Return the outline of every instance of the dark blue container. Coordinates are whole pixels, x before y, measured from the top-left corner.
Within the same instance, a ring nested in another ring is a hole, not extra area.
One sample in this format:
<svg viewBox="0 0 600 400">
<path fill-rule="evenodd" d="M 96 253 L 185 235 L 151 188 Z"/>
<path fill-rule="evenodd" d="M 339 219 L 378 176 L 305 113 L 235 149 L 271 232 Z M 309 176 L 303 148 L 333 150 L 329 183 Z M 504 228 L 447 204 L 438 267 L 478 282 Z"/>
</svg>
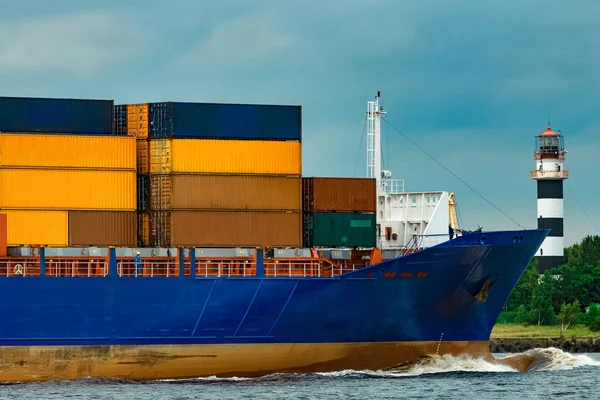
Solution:
<svg viewBox="0 0 600 400">
<path fill-rule="evenodd" d="M 263 105 L 196 103 L 170 102 L 166 103 L 150 103 L 150 138 L 192 138 L 215 139 L 268 140 L 301 141 L 302 122 L 301 113 L 301 106 Z"/>
<path fill-rule="evenodd" d="M 114 105 L 114 127 L 113 132 L 117 135 L 127 135 L 127 105 Z"/>
<path fill-rule="evenodd" d="M 0 131 L 4 132 L 33 133 L 92 134 L 113 134 L 114 100 L 94 100 L 72 99 L 7 97 L 0 97 Z"/>
<path fill-rule="evenodd" d="M 150 176 L 145 174 L 137 174 L 137 211 L 150 211 L 150 195 L 151 189 Z"/>
</svg>

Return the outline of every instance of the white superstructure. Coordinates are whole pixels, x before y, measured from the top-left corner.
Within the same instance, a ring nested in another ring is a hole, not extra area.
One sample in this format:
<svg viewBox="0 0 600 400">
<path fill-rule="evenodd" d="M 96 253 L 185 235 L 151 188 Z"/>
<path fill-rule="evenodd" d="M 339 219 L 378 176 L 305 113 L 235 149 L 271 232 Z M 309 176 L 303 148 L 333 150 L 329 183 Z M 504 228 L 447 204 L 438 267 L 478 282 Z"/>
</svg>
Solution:
<svg viewBox="0 0 600 400">
<path fill-rule="evenodd" d="M 380 91 L 374 100 L 368 102 L 367 113 L 367 177 L 376 179 L 377 195 L 377 223 L 378 247 L 384 250 L 401 250 L 407 247 L 415 235 L 425 235 L 420 239 L 423 246 L 429 246 L 449 239 L 449 229 L 452 211 L 449 204 L 449 193 L 445 191 L 417 192 L 404 192 L 404 181 L 399 179 L 392 179 L 392 172 L 381 168 L 381 156 L 382 152 L 380 136 L 381 130 L 381 116 L 386 114 L 379 103 Z M 452 228 L 458 229 L 456 225 Z"/>
</svg>

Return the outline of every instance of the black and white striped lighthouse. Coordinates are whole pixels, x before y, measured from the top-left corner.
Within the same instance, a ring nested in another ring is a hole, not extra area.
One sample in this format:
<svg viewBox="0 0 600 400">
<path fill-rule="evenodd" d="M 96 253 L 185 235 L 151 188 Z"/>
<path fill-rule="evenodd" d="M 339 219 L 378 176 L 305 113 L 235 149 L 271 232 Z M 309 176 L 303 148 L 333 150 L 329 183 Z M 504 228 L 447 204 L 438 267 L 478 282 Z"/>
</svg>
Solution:
<svg viewBox="0 0 600 400">
<path fill-rule="evenodd" d="M 564 257 L 564 234 L 563 211 L 563 180 L 568 179 L 568 172 L 563 167 L 566 152 L 564 148 L 563 136 L 559 133 L 553 131 L 549 124 L 546 131 L 535 137 L 535 152 L 536 170 L 531 171 L 531 178 L 537 181 L 537 216 L 539 229 L 550 229 L 550 233 L 545 239 L 537 253 L 539 269 L 540 273 L 563 264 Z"/>
</svg>

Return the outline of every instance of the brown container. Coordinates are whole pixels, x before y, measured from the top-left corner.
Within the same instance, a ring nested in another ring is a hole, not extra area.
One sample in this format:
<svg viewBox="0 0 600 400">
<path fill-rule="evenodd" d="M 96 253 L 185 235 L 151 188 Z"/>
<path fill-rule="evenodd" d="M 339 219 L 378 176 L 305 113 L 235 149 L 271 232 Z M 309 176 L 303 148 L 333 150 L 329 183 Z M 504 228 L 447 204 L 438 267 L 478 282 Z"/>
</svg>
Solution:
<svg viewBox="0 0 600 400">
<path fill-rule="evenodd" d="M 305 212 L 328 212 L 332 211 L 345 212 L 376 212 L 376 183 L 375 179 L 361 178 L 303 178 L 303 207 Z"/>
<path fill-rule="evenodd" d="M 163 210 L 172 210 L 172 204 L 173 192 L 172 194 L 173 175 L 150 175 L 150 209 L 154 211 Z"/>
<path fill-rule="evenodd" d="M 136 154 L 137 160 L 137 172 L 140 174 L 149 174 L 150 164 L 149 141 L 142 139 L 138 139 L 136 142 L 137 150 L 136 148 L 137 156 Z"/>
<path fill-rule="evenodd" d="M 69 234 L 69 246 L 137 246 L 137 217 L 136 212 L 124 211 L 71 211 L 68 218 Z"/>
<path fill-rule="evenodd" d="M 149 213 L 138 213 L 138 246 L 143 247 L 150 246 L 150 217 Z"/>
<path fill-rule="evenodd" d="M 151 210 L 257 210 L 276 210 L 301 211 L 301 178 L 297 177 L 200 175 L 188 174 L 184 175 L 151 175 Z"/>
<path fill-rule="evenodd" d="M 252 247 L 256 246 L 279 247 L 301 247 L 302 229 L 301 213 L 295 212 L 226 212 L 204 211 L 174 211 L 172 212 L 158 212 L 152 213 L 151 220 L 153 235 L 152 239 L 153 245 L 158 247 L 177 246 L 214 247 Z"/>
</svg>

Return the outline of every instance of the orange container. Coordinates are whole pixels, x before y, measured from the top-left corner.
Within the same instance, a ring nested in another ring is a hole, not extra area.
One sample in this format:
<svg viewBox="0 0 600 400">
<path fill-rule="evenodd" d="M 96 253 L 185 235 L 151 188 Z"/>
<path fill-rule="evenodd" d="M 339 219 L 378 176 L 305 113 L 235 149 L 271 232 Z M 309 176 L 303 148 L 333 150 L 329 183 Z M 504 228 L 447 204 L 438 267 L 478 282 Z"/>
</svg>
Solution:
<svg viewBox="0 0 600 400">
<path fill-rule="evenodd" d="M 4 257 L 7 256 L 7 215 L 5 214 L 0 214 L 0 257 Z"/>
<path fill-rule="evenodd" d="M 17 134 L 0 134 L 0 163 L 3 168 L 36 168 L 122 170 L 135 170 L 135 139 L 127 136 L 93 136 L 59 135 Z"/>
<path fill-rule="evenodd" d="M 68 212 L 64 211 L 41 211 L 19 210 L 7 210 L 2 212 L 6 214 L 7 222 L 7 246 L 33 245 L 64 246 L 68 246 Z"/>
<path fill-rule="evenodd" d="M 146 103 L 142 104 L 131 104 L 127 105 L 127 128 L 128 134 L 134 136 L 139 139 L 146 139 L 150 136 L 148 134 L 149 128 L 149 104 Z"/>
<path fill-rule="evenodd" d="M 150 169 L 149 148 L 149 141 L 143 139 L 139 139 L 141 140 L 137 140 L 137 170 L 139 174 L 148 174 Z"/>
<path fill-rule="evenodd" d="M 136 207 L 136 170 L 128 171 L 61 170 L 23 169 L 0 169 L 0 208 L 9 209 L 66 210 L 129 210 L 134 211 Z"/>
</svg>

